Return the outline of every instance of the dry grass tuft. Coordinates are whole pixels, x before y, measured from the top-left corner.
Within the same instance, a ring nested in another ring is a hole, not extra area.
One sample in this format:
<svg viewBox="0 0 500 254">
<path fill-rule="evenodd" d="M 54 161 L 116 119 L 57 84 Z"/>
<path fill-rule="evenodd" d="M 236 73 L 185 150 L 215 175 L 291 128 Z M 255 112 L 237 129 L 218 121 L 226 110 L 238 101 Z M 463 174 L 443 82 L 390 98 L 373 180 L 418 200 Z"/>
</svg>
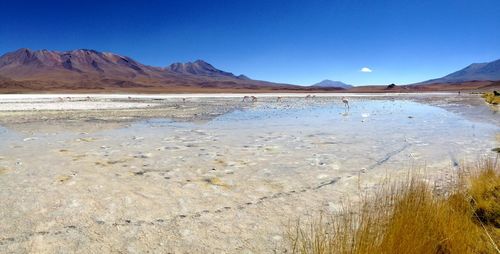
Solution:
<svg viewBox="0 0 500 254">
<path fill-rule="evenodd" d="M 490 162 L 483 165 L 484 169 L 481 174 L 472 176 L 469 192 L 472 200 L 477 218 L 484 224 L 498 228 L 500 228 L 500 178 L 497 171 L 493 168 L 493 164 Z"/>
<path fill-rule="evenodd" d="M 494 91 L 495 92 L 488 92 L 483 94 L 482 96 L 485 100 L 487 103 L 496 105 L 499 104 L 500 104 L 500 95 L 498 95 L 498 93 Z"/>
<path fill-rule="evenodd" d="M 462 171 L 456 181 L 448 186 L 446 193 L 434 191 L 424 180 L 417 177 L 392 185 L 387 185 L 378 192 L 364 198 L 358 208 L 347 207 L 341 212 L 330 217 L 321 216 L 315 220 L 304 223 L 300 222 L 290 227 L 288 234 L 289 244 L 288 250 L 294 253 L 361 253 L 407 253 L 435 253 L 439 254 L 456 253 L 499 253 L 497 247 L 500 243 L 500 172 L 491 161 L 486 161 L 474 169 L 470 168 Z"/>
</svg>

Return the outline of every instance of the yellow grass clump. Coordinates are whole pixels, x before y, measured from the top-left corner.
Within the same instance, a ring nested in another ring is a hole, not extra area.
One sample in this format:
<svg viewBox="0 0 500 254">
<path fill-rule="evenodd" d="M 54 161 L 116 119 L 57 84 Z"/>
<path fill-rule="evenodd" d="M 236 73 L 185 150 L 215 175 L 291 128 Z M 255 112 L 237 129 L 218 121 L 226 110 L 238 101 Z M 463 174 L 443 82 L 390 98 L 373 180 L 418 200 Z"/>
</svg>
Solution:
<svg viewBox="0 0 500 254">
<path fill-rule="evenodd" d="M 386 254 L 399 253 L 411 254 L 430 253 L 442 254 L 465 253 L 500 253 L 497 247 L 500 243 L 500 171 L 493 161 L 486 161 L 476 167 L 461 171 L 455 181 L 447 186 L 446 191 L 436 191 L 423 179 L 415 177 L 399 183 L 383 187 L 377 193 L 364 197 L 358 207 L 345 207 L 340 213 L 326 217 L 323 215 L 313 221 L 299 222 L 291 227 L 287 234 L 289 242 L 287 250 L 293 253 L 309 253 L 313 254 L 334 253 L 382 253 Z"/>
<path fill-rule="evenodd" d="M 485 100 L 487 103 L 496 105 L 499 104 L 500 104 L 500 94 L 499 96 L 498 92 L 494 91 L 495 92 L 487 92 L 482 95 L 482 96 Z"/>
</svg>

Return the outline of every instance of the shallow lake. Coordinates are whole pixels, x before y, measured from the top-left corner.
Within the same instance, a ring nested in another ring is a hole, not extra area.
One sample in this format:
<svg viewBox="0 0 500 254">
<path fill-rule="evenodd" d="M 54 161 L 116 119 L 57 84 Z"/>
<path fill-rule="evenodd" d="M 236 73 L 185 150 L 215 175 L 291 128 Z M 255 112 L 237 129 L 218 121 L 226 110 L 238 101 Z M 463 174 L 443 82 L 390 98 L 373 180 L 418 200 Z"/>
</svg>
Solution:
<svg viewBox="0 0 500 254">
<path fill-rule="evenodd" d="M 139 251 L 160 243 L 168 243 L 172 250 L 213 250 L 226 245 L 233 251 L 243 250 L 260 251 L 278 245 L 286 220 L 320 211 L 335 212 L 343 202 L 356 199 L 357 192 L 374 188 L 386 177 L 404 175 L 413 170 L 432 178 L 447 182 L 457 168 L 485 156 L 492 157 L 491 149 L 500 145 L 498 114 L 475 98 L 451 103 L 442 99 L 424 100 L 420 98 L 390 96 L 386 97 L 352 97 L 349 109 L 345 108 L 338 97 L 309 99 L 299 98 L 286 98 L 280 103 L 270 98 L 254 103 L 241 103 L 239 99 L 224 99 L 228 109 L 221 113 L 199 105 L 222 105 L 222 100 L 214 98 L 200 98 L 184 107 L 178 102 L 164 102 L 172 114 L 196 111 L 192 118 L 165 117 L 151 114 L 146 117 L 116 116 L 113 111 L 77 119 L 58 117 L 58 113 L 26 116 L 19 112 L 12 118 L 4 118 L 0 130 L 0 250 L 25 248 L 36 239 L 43 239 L 42 249 L 53 250 L 65 245 L 66 250 L 85 247 L 91 250 L 108 250 L 132 247 Z M 128 235 L 127 242 L 123 242 L 123 234 Z M 102 242 L 113 243 L 103 247 Z"/>
</svg>

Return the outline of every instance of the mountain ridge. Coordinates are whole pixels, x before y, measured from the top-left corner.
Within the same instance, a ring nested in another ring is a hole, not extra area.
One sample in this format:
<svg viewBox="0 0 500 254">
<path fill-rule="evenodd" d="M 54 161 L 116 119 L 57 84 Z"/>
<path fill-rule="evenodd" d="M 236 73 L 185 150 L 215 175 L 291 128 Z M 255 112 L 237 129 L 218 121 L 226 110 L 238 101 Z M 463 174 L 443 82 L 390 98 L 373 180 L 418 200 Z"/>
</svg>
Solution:
<svg viewBox="0 0 500 254">
<path fill-rule="evenodd" d="M 79 49 L 63 51 L 47 50 L 31 50 L 24 47 L 14 51 L 3 54 L 0 58 L 0 86 L 3 92 L 30 91 L 74 91 L 93 90 L 118 92 L 119 91 L 160 92 L 171 91 L 175 92 L 204 91 L 263 91 L 362 91 L 379 91 L 379 88 L 368 86 L 364 88 L 356 87 L 341 82 L 326 79 L 313 85 L 307 86 L 302 86 L 270 82 L 251 79 L 242 74 L 238 75 L 218 69 L 211 64 L 200 59 L 192 62 L 174 63 L 164 67 L 159 67 L 143 64 L 127 56 L 109 52 L 102 52 L 91 49 Z M 424 82 L 399 87 L 407 91 L 446 89 L 456 90 L 482 87 L 500 80 L 500 59 L 485 63 L 475 63 L 442 78 L 429 80 Z"/>
<path fill-rule="evenodd" d="M 120 77 L 131 78 L 140 75 L 148 76 L 153 74 L 153 69 L 134 60 L 128 57 L 108 52 L 99 52 L 94 50 L 82 49 L 67 51 L 60 51 L 38 50 L 34 51 L 24 48 L 0 56 L 0 75 L 17 80 L 26 80 L 43 78 L 52 79 L 62 79 L 66 81 L 79 77 L 87 75 L 94 75 L 111 78 L 116 78 Z"/>
<path fill-rule="evenodd" d="M 32 78 L 41 72 L 46 73 L 52 71 L 69 71 L 75 73 L 99 74 L 116 75 L 128 77 L 142 76 L 155 77 L 163 77 L 174 74 L 179 74 L 197 76 L 204 76 L 221 78 L 250 79 L 243 75 L 236 76 L 232 73 L 220 70 L 216 68 L 212 65 L 202 60 L 197 60 L 193 62 L 181 63 L 174 63 L 166 67 L 156 67 L 143 64 L 129 57 L 109 52 L 101 52 L 90 49 L 80 49 L 64 51 L 46 50 L 31 50 L 26 48 L 22 48 L 15 51 L 6 53 L 0 57 L 0 75 L 15 79 L 19 79 Z"/>
<path fill-rule="evenodd" d="M 456 83 L 474 81 L 496 81 L 500 80 L 500 59 L 489 62 L 481 63 L 474 63 L 469 65 L 464 68 L 449 74 L 440 78 L 432 79 L 422 82 L 416 84 L 449 83 Z"/>
<path fill-rule="evenodd" d="M 220 91 L 278 91 L 327 91 L 333 89 L 327 88 L 311 88 L 295 85 L 256 80 L 251 79 L 244 75 L 234 75 L 233 73 L 221 70 L 202 60 L 184 63 L 175 63 L 165 67 L 156 67 L 143 64 L 129 57 L 109 52 L 102 52 L 90 49 L 79 49 L 63 51 L 47 50 L 31 50 L 24 47 L 14 51 L 3 54 L 0 58 L 0 86 L 2 92 L 59 91 L 86 91 L 119 92 L 127 91 L 140 92 L 169 92 Z"/>
</svg>

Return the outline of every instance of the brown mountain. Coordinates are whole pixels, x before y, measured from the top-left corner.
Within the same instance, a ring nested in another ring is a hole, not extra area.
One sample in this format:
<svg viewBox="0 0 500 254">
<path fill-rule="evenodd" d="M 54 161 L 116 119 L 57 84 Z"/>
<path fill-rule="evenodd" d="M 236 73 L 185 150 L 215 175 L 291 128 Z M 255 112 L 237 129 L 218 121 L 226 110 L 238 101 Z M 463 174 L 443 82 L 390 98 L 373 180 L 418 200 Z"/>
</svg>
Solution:
<svg viewBox="0 0 500 254">
<path fill-rule="evenodd" d="M 202 60 L 197 60 L 194 62 L 180 63 L 176 63 L 172 64 L 165 69 L 175 73 L 189 75 L 202 76 L 218 78 L 228 78 L 246 80 L 250 80 L 246 76 L 242 75 L 237 76 L 232 73 L 219 70 L 210 64 Z"/>
<path fill-rule="evenodd" d="M 188 92 L 197 91 L 201 89 L 215 91 L 222 89 L 251 90 L 307 90 L 307 88 L 291 85 L 252 80 L 243 75 L 237 76 L 231 73 L 220 70 L 208 63 L 201 60 L 185 63 L 176 63 L 164 68 L 145 65 L 125 56 L 116 54 L 85 49 L 67 51 L 31 50 L 23 48 L 13 52 L 7 53 L 0 57 L 0 87 L 3 92 L 30 91 L 50 91 L 93 90 L 114 91 L 127 90 L 137 92 Z"/>
<path fill-rule="evenodd" d="M 40 79 L 55 80 L 74 81 L 74 79 L 94 77 L 134 79 L 140 77 L 151 77 L 158 76 L 155 69 L 141 64 L 130 58 L 110 53 L 104 53 L 91 50 L 86 50 L 82 49 L 78 50 L 60 52 L 44 50 L 32 51 L 28 49 L 21 49 L 4 55 L 0 59 L 0 75 L 18 80 L 27 80 Z"/>
</svg>

